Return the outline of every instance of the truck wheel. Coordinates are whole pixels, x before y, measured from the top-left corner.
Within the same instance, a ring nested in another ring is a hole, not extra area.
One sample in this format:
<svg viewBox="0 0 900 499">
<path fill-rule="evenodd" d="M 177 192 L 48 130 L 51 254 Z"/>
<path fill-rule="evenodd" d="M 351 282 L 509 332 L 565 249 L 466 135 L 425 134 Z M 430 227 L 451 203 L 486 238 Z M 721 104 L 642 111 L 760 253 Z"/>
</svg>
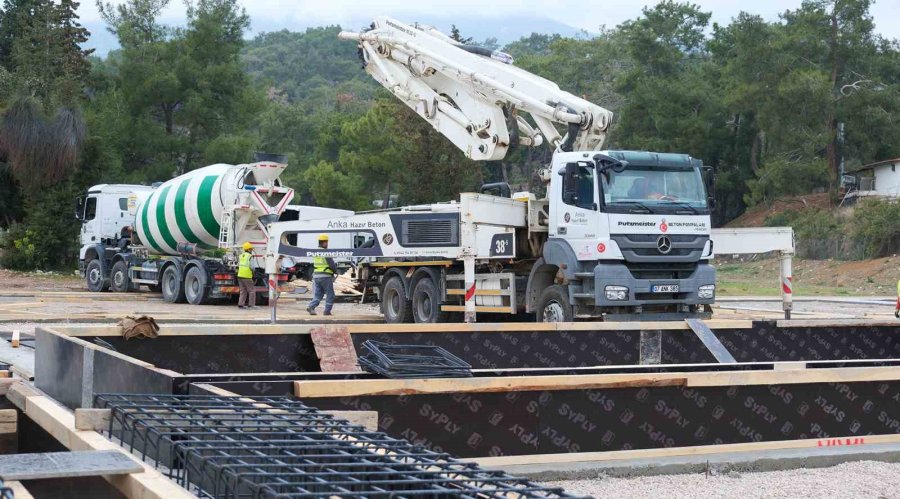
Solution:
<svg viewBox="0 0 900 499">
<path fill-rule="evenodd" d="M 93 292 L 103 292 L 108 290 L 110 285 L 109 279 L 104 279 L 102 273 L 102 269 L 100 261 L 97 259 L 93 259 L 88 264 L 85 271 L 85 276 L 88 289 Z"/>
<path fill-rule="evenodd" d="M 161 280 L 162 292 L 164 301 L 168 303 L 185 303 L 185 293 L 178 270 L 174 265 L 170 265 L 163 272 Z"/>
<path fill-rule="evenodd" d="M 412 311 L 414 322 L 419 323 L 433 323 L 446 322 L 446 313 L 441 311 L 441 299 L 434 281 L 429 277 L 423 277 L 415 285 L 412 295 Z"/>
<path fill-rule="evenodd" d="M 554 285 L 547 288 L 542 292 L 538 301 L 537 316 L 537 322 L 572 322 L 574 319 L 574 313 L 569 301 L 567 289 L 563 286 L 559 285 Z"/>
<path fill-rule="evenodd" d="M 209 290 L 207 284 L 207 274 L 201 267 L 193 266 L 186 274 L 184 282 L 184 292 L 187 302 L 194 305 L 201 305 L 208 303 Z"/>
<path fill-rule="evenodd" d="M 383 286 L 381 295 L 382 307 L 382 312 L 385 318 L 386 323 L 405 323 L 412 322 L 412 310 L 411 301 L 406 298 L 404 286 L 400 278 L 395 276 L 389 279 Z"/>
<path fill-rule="evenodd" d="M 124 261 L 120 260 L 113 265 L 110 275 L 110 288 L 115 292 L 127 292 L 133 290 L 128 275 L 127 265 Z"/>
</svg>

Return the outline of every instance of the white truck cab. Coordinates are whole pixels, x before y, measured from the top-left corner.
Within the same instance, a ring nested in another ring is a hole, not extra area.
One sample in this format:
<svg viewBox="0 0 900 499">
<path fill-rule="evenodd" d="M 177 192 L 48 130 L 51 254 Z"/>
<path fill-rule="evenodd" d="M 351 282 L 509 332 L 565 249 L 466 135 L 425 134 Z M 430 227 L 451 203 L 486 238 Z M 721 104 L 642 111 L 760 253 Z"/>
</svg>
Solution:
<svg viewBox="0 0 900 499">
<path fill-rule="evenodd" d="M 104 251 L 105 247 L 113 246 L 122 236 L 122 228 L 133 226 L 135 210 L 154 190 L 152 186 L 120 184 L 101 184 L 90 187 L 85 196 L 76 198 L 75 211 L 75 218 L 81 222 L 79 263 L 90 259 L 85 256 L 90 251 Z M 86 270 L 81 268 L 82 274 Z"/>
<path fill-rule="evenodd" d="M 561 270 L 570 286 L 570 303 L 576 307 L 575 316 L 590 315 L 593 308 L 602 308 L 607 317 L 612 318 L 618 309 L 623 313 L 646 312 L 658 305 L 684 313 L 702 314 L 705 305 L 713 304 L 715 293 L 715 270 L 709 263 L 713 255 L 710 213 L 711 199 L 704 179 L 702 162 L 684 154 L 661 153 L 638 151 L 601 151 L 597 152 L 559 152 L 554 155 L 547 198 L 550 205 L 548 237 L 543 250 L 543 262 Z"/>
</svg>

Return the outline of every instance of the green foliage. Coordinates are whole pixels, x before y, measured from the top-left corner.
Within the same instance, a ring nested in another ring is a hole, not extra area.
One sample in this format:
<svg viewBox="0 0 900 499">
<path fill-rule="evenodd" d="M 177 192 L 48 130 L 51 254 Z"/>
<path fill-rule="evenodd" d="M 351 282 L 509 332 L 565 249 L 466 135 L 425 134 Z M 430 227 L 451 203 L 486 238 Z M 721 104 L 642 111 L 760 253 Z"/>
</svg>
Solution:
<svg viewBox="0 0 900 499">
<path fill-rule="evenodd" d="M 232 135 L 244 135 L 265 105 L 263 94 L 252 86 L 238 59 L 244 43 L 242 36 L 249 25 L 249 18 L 235 0 L 199 0 L 188 4 L 186 28 L 172 29 L 159 24 L 158 16 L 168 2 L 164 0 L 131 0 L 119 6 L 104 5 L 101 12 L 123 48 L 111 63 L 114 83 L 120 98 L 126 106 L 126 119 L 131 122 L 120 130 L 125 171 L 142 172 L 144 181 L 160 180 L 208 164 L 207 152 L 233 158 L 254 139 L 219 139 Z"/>
<path fill-rule="evenodd" d="M 271 97 L 283 96 L 286 101 L 293 102 L 307 101 L 317 107 L 332 108 L 337 105 L 370 100 L 378 86 L 361 68 L 355 44 L 337 39 L 337 35 L 340 30 L 338 26 L 309 28 L 302 33 L 285 30 L 261 34 L 247 44 L 242 53 L 242 63 L 255 82 L 267 86 Z"/>
<path fill-rule="evenodd" d="M 256 137 L 245 135 L 221 135 L 211 140 L 207 145 L 203 155 L 206 162 L 211 164 L 215 163 L 238 164 L 246 163 L 250 160 L 252 151 L 257 149 L 257 141 Z"/>
<path fill-rule="evenodd" d="M 75 191 L 71 183 L 64 182 L 34 195 L 27 204 L 28 210 L 24 222 L 11 225 L 0 243 L 0 251 L 3 257 L 0 263 L 3 267 L 21 270 L 73 268 L 77 255 L 73 250 L 79 230 L 78 224 L 72 223 L 71 216 Z"/>
<path fill-rule="evenodd" d="M 773 158 L 764 166 L 759 169 L 758 177 L 749 183 L 750 189 L 745 196 L 745 201 L 752 206 L 758 203 L 770 202 L 779 197 L 811 193 L 817 190 L 824 191 L 829 181 L 829 173 L 825 161 L 821 159 L 799 160 L 794 161 L 781 158 Z"/>
<path fill-rule="evenodd" d="M 286 153 L 290 164 L 281 180 L 297 190 L 296 202 L 359 210 L 397 201 L 404 204 L 446 201 L 487 181 L 507 181 L 517 190 L 542 191 L 535 172 L 551 159 L 551 148 L 517 148 L 502 161 L 474 163 L 361 70 L 355 43 L 338 39 L 338 25 L 261 34 L 249 42 L 242 39 L 250 21 L 236 0 L 190 0 L 183 28 L 162 25 L 160 15 L 172 0 L 133 0 L 98 4 L 102 16 L 122 46 L 101 60 L 80 47 L 89 34 L 77 23 L 75 1 L 4 0 L 0 23 L 0 226 L 12 228 L 2 243 L 5 257 L 22 268 L 72 265 L 77 227 L 69 218 L 71 199 L 96 183 L 150 183 L 214 162 L 245 163 L 252 150 Z M 900 47 L 874 34 L 869 0 L 808 0 L 773 22 L 743 12 L 726 24 L 710 24 L 710 13 L 693 4 L 666 0 L 644 8 L 639 16 L 591 37 L 534 33 L 504 47 L 520 66 L 616 113 L 606 147 L 688 153 L 716 168 L 717 225 L 739 216 L 748 205 L 771 202 L 778 197 L 835 188 L 840 157 L 850 167 L 900 155 Z M 780 215 L 767 223 L 794 225 L 807 254 L 848 257 L 894 251 L 895 236 L 888 226 L 896 207 L 865 203 L 849 221 L 827 210 Z M 450 36 L 467 43 L 473 42 L 454 29 Z M 497 49 L 490 38 L 481 45 Z"/>
<path fill-rule="evenodd" d="M 319 163 L 307 169 L 304 175 L 304 180 L 308 191 L 316 202 L 323 206 L 355 210 L 371 208 L 365 201 L 363 183 L 360 177 L 338 171 L 333 164 L 321 160 Z"/>
<path fill-rule="evenodd" d="M 854 212 L 850 225 L 853 236 L 860 240 L 864 245 L 867 257 L 879 257 L 897 253 L 900 248 L 900 208 L 900 203 L 884 200 L 868 200 L 859 203 Z"/>
</svg>

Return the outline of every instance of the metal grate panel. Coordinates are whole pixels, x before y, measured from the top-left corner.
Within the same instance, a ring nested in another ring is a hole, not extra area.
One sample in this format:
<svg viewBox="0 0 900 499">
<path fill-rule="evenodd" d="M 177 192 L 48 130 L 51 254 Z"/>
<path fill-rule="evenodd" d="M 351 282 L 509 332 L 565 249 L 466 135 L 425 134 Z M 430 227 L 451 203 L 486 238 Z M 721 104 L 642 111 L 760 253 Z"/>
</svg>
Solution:
<svg viewBox="0 0 900 499">
<path fill-rule="evenodd" d="M 335 418 L 288 397 L 242 397 L 102 394 L 95 397 L 95 407 L 112 409 L 107 435 L 200 497 L 218 498 L 369 497 L 529 498 L 574 497 L 559 489 L 542 487 L 530 481 L 455 460 L 449 454 L 432 452 L 422 447 Z"/>
</svg>

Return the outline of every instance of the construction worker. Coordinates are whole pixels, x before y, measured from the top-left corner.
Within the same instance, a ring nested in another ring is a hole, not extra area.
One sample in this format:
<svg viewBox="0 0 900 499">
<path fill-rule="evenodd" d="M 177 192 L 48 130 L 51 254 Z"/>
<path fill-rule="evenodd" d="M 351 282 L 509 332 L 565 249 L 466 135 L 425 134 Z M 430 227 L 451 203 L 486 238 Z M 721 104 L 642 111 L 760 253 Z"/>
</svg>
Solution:
<svg viewBox="0 0 900 499">
<path fill-rule="evenodd" d="M 900 318 L 900 280 L 898 280 L 897 287 L 897 299 L 895 307 L 895 313 L 894 311 L 895 318 Z"/>
<path fill-rule="evenodd" d="M 325 304 L 324 315 L 330 316 L 334 301 L 335 296 L 333 279 L 336 271 L 336 266 L 332 258 L 319 255 L 313 257 L 314 272 L 313 277 L 314 296 L 307 309 L 309 315 L 316 315 L 315 309 L 319 305 L 324 295 L 325 299 Z M 318 236 L 318 246 L 322 249 L 328 249 L 328 234 L 322 234 Z"/>
<path fill-rule="evenodd" d="M 246 308 L 248 303 L 250 308 L 256 308 L 255 303 L 256 296 L 254 288 L 253 277 L 253 272 L 251 266 L 252 253 L 253 247 L 251 243 L 245 242 L 243 245 L 243 251 L 240 256 L 237 274 L 240 292 L 238 305 L 241 309 Z"/>
</svg>

